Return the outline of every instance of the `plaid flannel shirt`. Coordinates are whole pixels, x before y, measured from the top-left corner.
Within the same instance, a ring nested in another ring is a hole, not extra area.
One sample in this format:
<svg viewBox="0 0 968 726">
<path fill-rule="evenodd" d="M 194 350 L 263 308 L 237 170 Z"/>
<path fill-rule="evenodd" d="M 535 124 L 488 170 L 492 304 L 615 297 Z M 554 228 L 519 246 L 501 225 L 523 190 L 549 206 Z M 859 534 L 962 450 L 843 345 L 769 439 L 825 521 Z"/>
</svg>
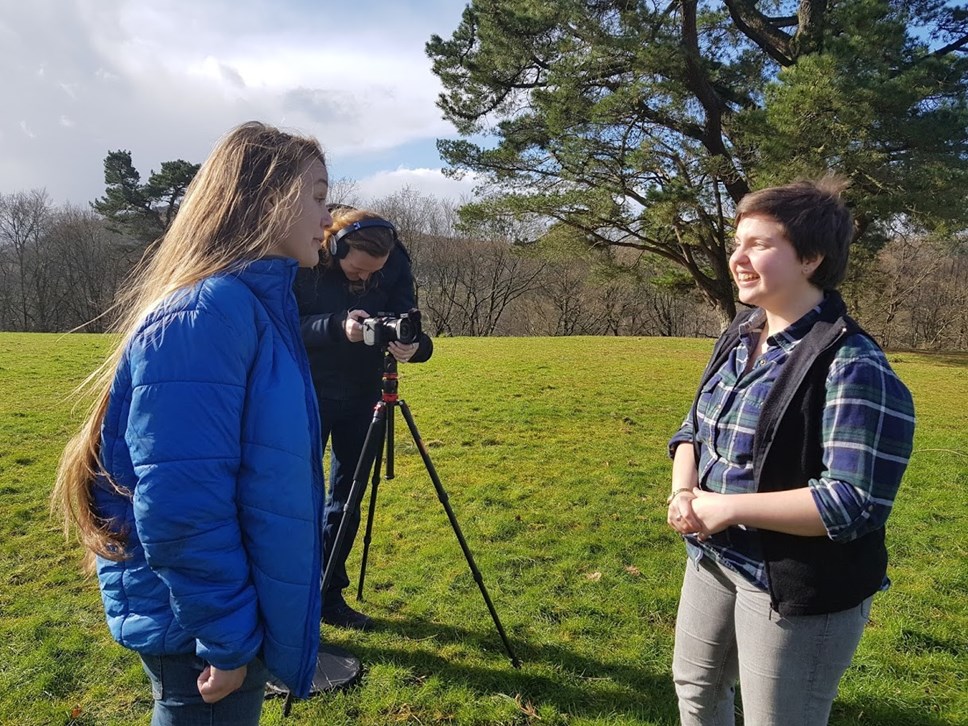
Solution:
<svg viewBox="0 0 968 726">
<path fill-rule="evenodd" d="M 845 342 L 834 359 L 826 377 L 826 403 L 823 415 L 823 475 L 807 482 L 829 537 L 833 540 L 850 541 L 884 525 L 890 511 L 912 448 L 914 412 L 910 394 L 894 373 L 881 350 L 865 335 L 855 335 Z M 719 370 L 705 384 L 698 400 L 699 481 L 705 489 L 723 494 L 756 492 L 753 477 L 753 437 L 761 408 L 785 361 L 819 316 L 820 305 L 789 327 L 767 339 L 767 349 L 750 371 L 743 373 L 766 319 L 760 310 L 740 330 L 740 342 Z M 767 590 L 765 567 L 756 530 L 732 526 L 725 537 L 703 542 L 692 536 L 686 536 L 688 555 L 696 562 L 706 554 L 750 580 L 754 584 Z M 694 436 L 691 412 L 669 444 L 672 456 L 680 443 L 691 444 Z"/>
</svg>

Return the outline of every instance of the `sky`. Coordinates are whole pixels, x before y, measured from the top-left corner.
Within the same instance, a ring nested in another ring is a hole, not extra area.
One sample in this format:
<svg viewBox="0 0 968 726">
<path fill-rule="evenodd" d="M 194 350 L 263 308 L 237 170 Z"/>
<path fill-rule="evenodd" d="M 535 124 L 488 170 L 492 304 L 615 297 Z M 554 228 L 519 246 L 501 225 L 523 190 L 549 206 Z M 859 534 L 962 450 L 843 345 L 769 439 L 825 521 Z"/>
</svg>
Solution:
<svg viewBox="0 0 968 726">
<path fill-rule="evenodd" d="M 425 194 L 457 199 L 470 197 L 474 181 L 445 179 L 435 143 L 438 138 L 457 138 L 456 131 L 434 104 L 441 88 L 423 48 L 433 33 L 449 38 L 458 25 L 466 2 L 459 0 L 181 0 L 0 0 L 0 155 L 0 194 L 44 188 L 55 203 L 86 204 L 104 194 L 103 161 L 109 150 L 127 149 L 143 181 L 166 160 L 203 161 L 220 135 L 243 121 L 258 120 L 317 137 L 326 151 L 331 179 L 353 179 L 360 199 L 375 199 L 408 187 Z"/>
</svg>

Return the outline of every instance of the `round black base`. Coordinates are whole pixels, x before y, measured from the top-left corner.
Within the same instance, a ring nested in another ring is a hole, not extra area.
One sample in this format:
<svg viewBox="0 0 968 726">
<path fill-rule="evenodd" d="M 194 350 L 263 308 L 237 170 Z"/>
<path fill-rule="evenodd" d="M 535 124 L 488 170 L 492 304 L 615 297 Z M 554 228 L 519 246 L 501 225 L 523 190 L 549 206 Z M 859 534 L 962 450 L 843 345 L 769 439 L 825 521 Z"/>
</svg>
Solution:
<svg viewBox="0 0 968 726">
<path fill-rule="evenodd" d="M 362 670 L 360 661 L 349 652 L 341 648 L 327 644 L 320 644 L 316 670 L 311 691 L 312 694 L 323 693 L 351 686 L 360 678 Z M 288 695 L 288 690 L 285 685 L 273 679 L 266 683 L 266 697 L 283 696 Z"/>
</svg>

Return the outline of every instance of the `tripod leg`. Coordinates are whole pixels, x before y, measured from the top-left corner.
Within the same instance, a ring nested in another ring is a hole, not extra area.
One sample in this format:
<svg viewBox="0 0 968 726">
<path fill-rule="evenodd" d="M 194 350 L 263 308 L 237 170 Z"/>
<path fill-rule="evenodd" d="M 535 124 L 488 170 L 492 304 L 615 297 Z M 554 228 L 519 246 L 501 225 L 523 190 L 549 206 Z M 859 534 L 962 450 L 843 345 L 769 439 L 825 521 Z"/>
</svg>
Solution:
<svg viewBox="0 0 968 726">
<path fill-rule="evenodd" d="M 443 506 L 475 580 L 478 586 L 498 632 L 514 667 L 520 669 L 520 663 L 513 651 L 507 636 L 485 586 L 482 576 L 475 563 L 471 552 L 467 544 L 443 486 L 420 436 L 413 418 L 405 401 L 401 399 L 398 403 L 417 447 L 436 490 L 438 498 Z"/>
<path fill-rule="evenodd" d="M 382 454 L 385 444 L 387 453 L 387 480 L 392 479 L 393 413 L 393 407 L 389 406 L 385 412 L 385 423 L 382 436 L 373 466 L 371 485 L 371 493 L 368 510 L 358 582 L 357 600 L 362 602 L 365 576 L 369 548 L 372 537 L 372 528 L 376 506 L 382 461 Z"/>
<path fill-rule="evenodd" d="M 365 489 L 366 477 L 370 470 L 370 466 L 382 444 L 385 430 L 386 412 L 386 404 L 381 401 L 377 403 L 374 413 L 365 438 L 363 448 L 354 473 L 349 495 L 343 510 L 336 536 L 329 555 L 329 560 L 326 564 L 321 585 L 321 592 L 324 597 L 332 578 L 332 569 L 331 565 L 334 555 L 340 552 L 348 533 L 348 512 L 354 511 L 360 504 Z"/>
</svg>

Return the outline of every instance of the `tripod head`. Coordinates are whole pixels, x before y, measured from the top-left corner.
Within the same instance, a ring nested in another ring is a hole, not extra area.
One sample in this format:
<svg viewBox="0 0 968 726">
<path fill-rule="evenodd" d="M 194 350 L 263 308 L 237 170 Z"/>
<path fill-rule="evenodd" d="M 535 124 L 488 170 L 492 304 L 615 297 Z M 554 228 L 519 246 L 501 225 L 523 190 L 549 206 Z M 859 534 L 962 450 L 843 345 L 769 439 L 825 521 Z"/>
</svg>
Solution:
<svg viewBox="0 0 968 726">
<path fill-rule="evenodd" d="M 382 378 L 382 401 L 389 403 L 396 403 L 398 399 L 398 383 L 397 360 L 386 347 L 383 351 L 384 357 L 384 370 Z"/>
</svg>

